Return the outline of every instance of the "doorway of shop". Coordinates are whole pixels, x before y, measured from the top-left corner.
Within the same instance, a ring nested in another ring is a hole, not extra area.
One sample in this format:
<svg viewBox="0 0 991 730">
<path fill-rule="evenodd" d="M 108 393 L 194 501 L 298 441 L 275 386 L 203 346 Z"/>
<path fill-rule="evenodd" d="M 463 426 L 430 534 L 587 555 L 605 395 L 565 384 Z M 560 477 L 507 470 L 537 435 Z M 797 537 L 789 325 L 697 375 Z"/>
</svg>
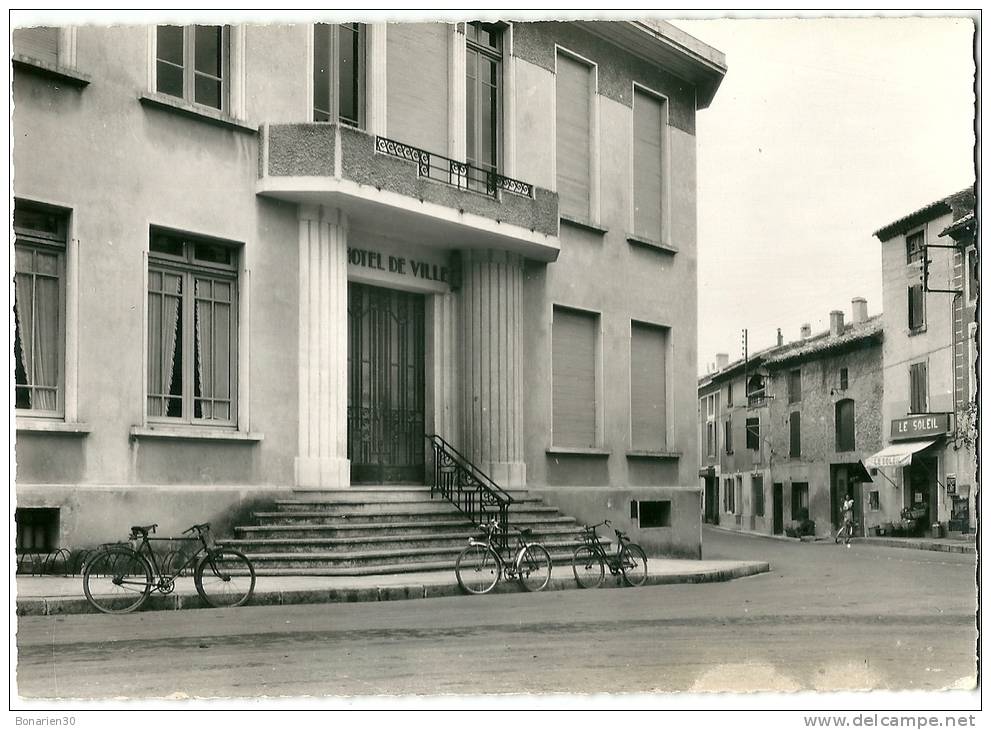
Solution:
<svg viewBox="0 0 991 730">
<path fill-rule="evenodd" d="M 348 285 L 348 457 L 351 461 L 351 479 L 353 483 L 422 483 L 424 476 L 424 365 L 425 359 L 424 296 L 412 293 L 353 283 Z"/>
<path fill-rule="evenodd" d="M 910 465 L 905 468 L 905 488 L 904 503 L 906 507 L 913 510 L 920 531 L 926 530 L 936 520 L 936 510 L 937 476 L 938 462 L 936 456 L 926 456 L 916 453 Z"/>
<path fill-rule="evenodd" d="M 843 522 L 843 514 L 842 505 L 845 498 L 848 494 L 852 496 L 854 501 L 854 535 L 863 536 L 863 512 L 862 483 L 854 478 L 858 473 L 858 464 L 830 464 L 830 513 L 833 535 L 839 529 Z"/>
</svg>

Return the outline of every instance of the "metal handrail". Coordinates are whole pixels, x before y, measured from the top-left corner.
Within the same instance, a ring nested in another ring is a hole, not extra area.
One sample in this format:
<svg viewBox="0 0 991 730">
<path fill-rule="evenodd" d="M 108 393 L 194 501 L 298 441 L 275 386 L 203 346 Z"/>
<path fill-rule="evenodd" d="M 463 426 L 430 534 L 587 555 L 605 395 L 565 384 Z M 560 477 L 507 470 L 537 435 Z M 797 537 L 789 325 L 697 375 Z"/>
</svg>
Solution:
<svg viewBox="0 0 991 730">
<path fill-rule="evenodd" d="M 514 501 L 510 495 L 441 436 L 428 433 L 425 437 L 433 449 L 433 477 L 431 481 L 431 499 L 436 492 L 448 499 L 452 504 L 469 517 L 476 526 L 483 526 L 493 517 L 497 518 L 499 526 L 496 539 L 500 549 L 508 549 L 510 525 L 509 520 L 509 507 Z"/>
<path fill-rule="evenodd" d="M 418 176 L 426 178 L 462 189 L 481 193 L 496 199 L 501 191 L 528 198 L 534 198 L 534 186 L 532 185 L 468 163 L 459 161 L 381 136 L 375 136 L 375 152 L 406 160 L 415 163 Z"/>
</svg>

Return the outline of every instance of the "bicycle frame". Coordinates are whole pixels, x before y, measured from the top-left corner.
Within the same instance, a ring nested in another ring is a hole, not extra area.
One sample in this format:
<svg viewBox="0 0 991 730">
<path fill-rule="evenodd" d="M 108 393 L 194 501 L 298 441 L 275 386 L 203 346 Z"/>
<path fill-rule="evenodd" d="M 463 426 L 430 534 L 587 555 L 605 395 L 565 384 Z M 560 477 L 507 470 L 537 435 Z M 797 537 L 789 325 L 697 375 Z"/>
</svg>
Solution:
<svg viewBox="0 0 991 730">
<path fill-rule="evenodd" d="M 154 588 L 160 592 L 169 592 L 176 578 L 180 576 L 186 568 L 197 563 L 204 552 L 209 556 L 213 553 L 206 536 L 201 532 L 193 536 L 185 537 L 150 537 L 147 533 L 132 537 L 129 543 L 138 554 L 145 554 L 155 573 L 156 584 Z M 170 572 L 166 573 L 159 564 L 150 542 L 199 542 L 201 546 L 177 567 L 173 567 Z"/>
<path fill-rule="evenodd" d="M 582 536 L 584 541 L 598 556 L 602 558 L 612 575 L 616 575 L 621 571 L 620 556 L 624 544 L 622 539 L 617 538 L 617 545 L 615 554 L 610 554 L 605 550 L 594 526 Z"/>
<path fill-rule="evenodd" d="M 487 538 L 483 541 L 469 538 L 468 542 L 469 546 L 475 546 L 486 547 L 492 550 L 499 562 L 500 574 L 507 574 L 507 577 L 512 578 L 515 574 L 517 564 L 523 551 L 530 545 L 521 534 L 517 534 L 517 542 L 515 554 L 503 556 L 503 549 L 499 543 L 493 540 L 494 531 L 487 531 Z M 506 557 L 512 557 L 507 561 Z"/>
</svg>

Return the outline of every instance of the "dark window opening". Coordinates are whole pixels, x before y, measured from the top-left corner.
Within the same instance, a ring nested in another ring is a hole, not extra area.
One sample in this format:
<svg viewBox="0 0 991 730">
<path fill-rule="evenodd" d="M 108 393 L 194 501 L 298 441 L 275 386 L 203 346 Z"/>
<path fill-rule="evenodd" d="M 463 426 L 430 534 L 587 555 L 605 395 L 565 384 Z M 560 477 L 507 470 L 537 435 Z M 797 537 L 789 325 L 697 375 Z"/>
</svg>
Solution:
<svg viewBox="0 0 991 730">
<path fill-rule="evenodd" d="M 922 328 L 926 325 L 925 314 L 925 294 L 921 283 L 909 286 L 908 291 L 908 325 L 911 330 L 917 330 Z"/>
<path fill-rule="evenodd" d="M 849 381 L 848 368 L 841 368 L 839 374 L 839 389 L 844 390 L 848 389 L 849 385 Z"/>
<path fill-rule="evenodd" d="M 879 491 L 869 491 L 869 509 L 872 511 L 879 511 L 880 509 Z"/>
<path fill-rule="evenodd" d="M 765 512 L 764 488 L 763 475 L 753 475 L 751 479 L 753 515 L 763 517 Z"/>
<path fill-rule="evenodd" d="M 760 450 L 760 422 L 759 418 L 748 418 L 746 422 L 746 448 L 752 450 Z"/>
<path fill-rule="evenodd" d="M 792 519 L 796 521 L 801 521 L 809 518 L 809 492 L 808 483 L 796 482 L 792 484 Z"/>
<path fill-rule="evenodd" d="M 16 536 L 16 552 L 52 552 L 58 549 L 59 537 L 59 508 L 20 508 L 15 510 Z"/>
<path fill-rule="evenodd" d="M 639 503 L 639 526 L 642 528 L 666 527 L 671 525 L 671 503 L 668 499 L 661 501 L 647 501 Z"/>
<path fill-rule="evenodd" d="M 788 381 L 788 399 L 789 403 L 801 402 L 802 396 L 801 370 L 793 370 L 789 372 Z"/>
<path fill-rule="evenodd" d="M 925 235 L 924 231 L 920 231 L 906 236 L 906 246 L 907 262 L 911 263 L 921 258 L 925 243 Z"/>
</svg>

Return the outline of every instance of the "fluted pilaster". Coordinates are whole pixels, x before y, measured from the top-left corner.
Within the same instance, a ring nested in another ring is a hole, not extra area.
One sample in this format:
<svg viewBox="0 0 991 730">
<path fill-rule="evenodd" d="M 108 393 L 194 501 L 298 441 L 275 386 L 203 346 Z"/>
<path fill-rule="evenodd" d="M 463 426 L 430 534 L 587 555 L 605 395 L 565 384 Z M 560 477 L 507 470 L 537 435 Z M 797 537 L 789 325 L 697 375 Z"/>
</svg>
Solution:
<svg viewBox="0 0 991 730">
<path fill-rule="evenodd" d="M 457 294 L 436 294 L 428 299 L 433 309 L 427 323 L 432 328 L 431 345 L 431 362 L 428 368 L 431 378 L 433 413 L 431 429 L 452 444 L 460 444 L 459 399 L 459 350 L 458 303 Z"/>
<path fill-rule="evenodd" d="M 491 251 L 465 251 L 463 255 L 463 285 L 459 295 L 461 303 L 462 419 L 461 440 L 466 454 L 501 486 L 523 486 L 526 482 L 522 420 L 521 336 L 523 261 L 517 254 Z"/>
<path fill-rule="evenodd" d="M 345 487 L 350 484 L 350 466 L 347 455 L 347 221 L 343 212 L 332 208 L 305 205 L 299 207 L 299 400 L 299 443 L 295 466 L 296 486 Z"/>
</svg>

